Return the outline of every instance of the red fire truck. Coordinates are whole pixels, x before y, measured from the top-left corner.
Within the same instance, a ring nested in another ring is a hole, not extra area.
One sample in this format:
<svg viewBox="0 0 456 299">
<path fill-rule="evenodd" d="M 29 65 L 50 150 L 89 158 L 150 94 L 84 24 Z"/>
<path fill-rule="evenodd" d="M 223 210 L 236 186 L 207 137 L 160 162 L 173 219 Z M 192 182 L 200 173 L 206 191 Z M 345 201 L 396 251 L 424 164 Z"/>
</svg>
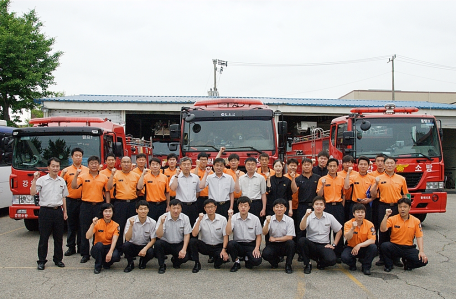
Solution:
<svg viewBox="0 0 456 299">
<path fill-rule="evenodd" d="M 285 134 L 287 129 L 286 122 L 279 121 L 276 130 L 275 117 L 279 115 L 259 100 L 255 99 L 221 98 L 213 98 L 215 99 L 197 101 L 192 107 L 181 107 L 181 122 L 170 126 L 171 132 L 171 138 L 178 138 L 180 142 L 180 157 L 191 157 L 194 164 L 199 152 L 207 152 L 210 156 L 208 165 L 212 163 L 221 147 L 227 148 L 221 158 L 226 158 L 234 152 L 240 156 L 240 168 L 243 168 L 245 159 L 249 157 L 257 158 L 263 152 L 270 156 L 270 164 L 279 157 L 279 152 L 283 150 L 283 138 L 278 138 Z"/>
<path fill-rule="evenodd" d="M 393 104 L 388 104 L 384 107 L 378 108 L 369 107 L 352 109 L 350 115 L 337 118 L 331 121 L 330 130 L 314 129 L 311 135 L 293 139 L 292 150 L 287 153 L 287 158 L 295 157 L 300 161 L 304 156 L 314 159 L 320 150 L 327 149 L 330 155 L 340 161 L 344 155 L 351 155 L 355 158 L 362 156 L 366 156 L 374 162 L 376 154 L 384 154 L 397 159 L 396 172 L 406 178 L 408 189 L 411 194 L 412 204 L 411 213 L 423 221 L 428 213 L 441 213 L 446 212 L 447 195 L 444 191 L 444 165 L 441 142 L 442 131 L 434 116 L 425 114 L 415 114 L 419 109 L 412 107 L 397 107 Z M 375 165 L 371 165 L 370 171 L 375 170 Z"/>
<path fill-rule="evenodd" d="M 120 159 L 124 156 L 130 156 L 134 159 L 134 155 L 142 153 L 152 157 L 152 141 L 146 141 L 125 135 L 123 126 L 113 123 L 109 120 L 93 117 L 50 117 L 33 119 L 30 122 L 34 127 L 16 129 L 12 132 L 14 141 L 10 181 L 10 186 L 13 196 L 12 204 L 9 208 L 9 217 L 18 220 L 23 219 L 27 229 L 35 231 L 38 227 L 38 218 L 39 212 L 38 197 L 30 196 L 30 187 L 34 172 L 41 171 L 43 176 L 47 172 L 47 160 L 52 157 L 58 157 L 61 161 L 61 169 L 72 164 L 71 153 L 72 148 L 78 147 L 84 150 L 84 156 L 82 164 L 87 166 L 87 158 L 94 155 L 100 157 L 103 164 L 108 153 L 114 153 L 116 157 L 116 167 L 120 169 Z"/>
</svg>

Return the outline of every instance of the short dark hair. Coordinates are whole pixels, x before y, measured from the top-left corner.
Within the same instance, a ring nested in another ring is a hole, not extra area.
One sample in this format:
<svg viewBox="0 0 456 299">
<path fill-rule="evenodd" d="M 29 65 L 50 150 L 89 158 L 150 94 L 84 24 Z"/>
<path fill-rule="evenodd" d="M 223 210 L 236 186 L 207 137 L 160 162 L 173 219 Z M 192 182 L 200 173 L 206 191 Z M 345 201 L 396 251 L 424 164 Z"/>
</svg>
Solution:
<svg viewBox="0 0 456 299">
<path fill-rule="evenodd" d="M 254 162 L 256 165 L 257 161 L 254 157 L 247 157 L 249 158 L 245 159 L 244 164 L 247 164 L 249 162 Z"/>
<path fill-rule="evenodd" d="M 83 150 L 81 148 L 77 147 L 75 148 L 73 148 L 71 152 L 71 156 L 73 156 L 75 152 L 81 152 L 82 156 L 84 154 Z"/>
<path fill-rule="evenodd" d="M 308 163 L 313 164 L 313 162 L 310 158 L 304 157 L 302 160 L 302 166 L 304 163 Z"/>
<path fill-rule="evenodd" d="M 385 155 L 383 154 L 378 154 L 375 158 L 375 159 L 380 158 L 384 158 L 385 160 Z"/>
<path fill-rule="evenodd" d="M 244 203 L 248 203 L 250 207 L 252 202 L 251 199 L 246 196 L 242 196 L 237 199 L 237 204 L 239 207 L 239 204 Z"/>
<path fill-rule="evenodd" d="M 203 204 L 204 207 L 209 204 L 212 203 L 215 205 L 216 205 L 216 201 L 214 199 L 208 198 L 210 199 L 206 199 Z"/>
<path fill-rule="evenodd" d="M 390 156 L 385 156 L 385 158 L 384 162 L 386 162 L 388 160 L 393 160 L 396 164 L 397 160 L 396 159 Z"/>
<path fill-rule="evenodd" d="M 182 208 L 182 202 L 178 199 L 174 199 L 170 201 L 169 204 L 170 208 L 172 206 L 180 205 Z"/>
<path fill-rule="evenodd" d="M 398 205 L 404 203 L 408 205 L 409 206 L 411 206 L 411 200 L 408 198 L 401 197 L 403 198 L 399 199 L 397 203 Z"/>
<path fill-rule="evenodd" d="M 263 152 L 263 154 L 262 152 L 259 156 L 259 160 L 260 159 L 263 157 L 265 157 L 269 159 L 269 155 L 268 154 Z"/>
<path fill-rule="evenodd" d="M 328 165 L 332 162 L 336 162 L 337 166 L 339 166 L 339 161 L 335 158 L 329 158 L 327 164 Z"/>
<path fill-rule="evenodd" d="M 110 203 L 103 203 L 100 207 L 100 212 L 99 216 L 101 216 L 98 218 L 102 219 L 103 218 L 103 214 L 104 210 L 108 209 L 112 209 L 114 214 L 114 206 Z"/>
<path fill-rule="evenodd" d="M 235 159 L 239 161 L 240 159 L 238 154 L 232 153 L 234 154 L 230 154 L 228 158 L 228 161 L 230 161 L 234 159 Z"/>
<path fill-rule="evenodd" d="M 365 161 L 369 164 L 368 165 L 370 164 L 370 159 L 365 156 L 361 156 L 358 158 L 358 162 L 357 162 L 359 165 L 360 161 Z"/>
<path fill-rule="evenodd" d="M 272 165 L 274 166 L 276 163 L 280 163 L 283 167 L 283 161 L 281 159 L 278 159 L 274 160 L 274 161 Z"/>
<path fill-rule="evenodd" d="M 223 163 L 221 164 L 225 165 L 225 160 L 222 158 L 216 158 L 213 163 L 214 166 L 216 163 Z"/>
<path fill-rule="evenodd" d="M 161 164 L 161 162 L 159 158 L 153 157 L 152 157 L 149 162 L 149 166 L 152 162 L 155 162 L 159 164 L 160 166 Z"/>
<path fill-rule="evenodd" d="M 90 156 L 87 161 L 87 163 L 90 163 L 92 161 L 98 161 L 96 162 L 100 163 L 100 158 L 97 156 Z"/>
<path fill-rule="evenodd" d="M 190 161 L 191 164 L 192 162 L 191 158 L 187 157 L 184 157 L 180 159 L 179 163 L 182 164 L 183 162 Z"/>
<path fill-rule="evenodd" d="M 145 206 L 149 209 L 150 207 L 149 203 L 145 200 L 141 200 L 137 201 L 137 202 L 135 206 L 137 210 L 138 209 L 139 209 L 140 206 Z"/>
<path fill-rule="evenodd" d="M 209 158 L 209 155 L 205 152 L 200 152 L 197 157 L 197 159 L 204 158 L 202 157 Z"/>
<path fill-rule="evenodd" d="M 61 160 L 55 157 L 50 157 L 52 158 L 48 159 L 47 164 L 47 166 L 50 166 L 52 161 L 56 162 L 60 164 L 61 162 L 59 161 Z"/>
<path fill-rule="evenodd" d="M 274 201 L 272 206 L 275 207 L 277 205 L 285 205 L 283 206 L 288 207 L 288 204 L 286 200 L 282 198 L 278 198 L 275 200 Z"/>
<path fill-rule="evenodd" d="M 285 164 L 290 165 L 291 163 L 295 163 L 297 165 L 299 164 L 298 160 L 294 158 L 289 158 L 288 160 L 287 158 L 287 163 Z"/>
<path fill-rule="evenodd" d="M 324 205 L 326 205 L 326 201 L 324 197 L 320 196 L 316 196 L 312 201 L 312 206 L 314 206 L 315 202 L 318 201 L 323 201 Z"/>
<path fill-rule="evenodd" d="M 167 155 L 167 160 L 174 158 L 177 160 L 178 160 L 178 156 L 174 153 L 171 153 Z"/>
<path fill-rule="evenodd" d="M 115 160 L 116 157 L 114 153 L 109 153 L 106 155 L 106 159 L 109 157 L 113 157 Z"/>
<path fill-rule="evenodd" d="M 140 153 L 136 155 L 136 159 L 143 158 L 147 159 L 147 158 L 146 154 L 142 153 Z"/>
<path fill-rule="evenodd" d="M 329 153 L 325 150 L 323 150 L 319 152 L 317 156 L 317 158 L 322 156 L 328 158 L 328 159 L 330 158 Z"/>
<path fill-rule="evenodd" d="M 348 155 L 344 155 L 346 156 L 343 156 L 342 161 L 342 163 L 350 162 L 354 163 L 355 160 L 354 160 L 353 156 Z"/>
<path fill-rule="evenodd" d="M 352 209 L 352 213 L 356 213 L 354 212 L 360 210 L 366 211 L 366 209 L 365 205 L 360 203 L 357 203 L 353 205 Z"/>
</svg>

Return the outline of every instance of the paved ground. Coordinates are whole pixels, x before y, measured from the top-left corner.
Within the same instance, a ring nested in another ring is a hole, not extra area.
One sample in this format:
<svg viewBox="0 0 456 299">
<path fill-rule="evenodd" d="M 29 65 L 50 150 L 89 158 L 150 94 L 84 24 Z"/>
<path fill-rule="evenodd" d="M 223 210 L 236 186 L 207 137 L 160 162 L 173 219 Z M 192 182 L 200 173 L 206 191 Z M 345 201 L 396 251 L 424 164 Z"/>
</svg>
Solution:
<svg viewBox="0 0 456 299">
<path fill-rule="evenodd" d="M 456 194 L 449 194 L 447 213 L 429 215 L 423 224 L 425 251 L 429 259 L 429 265 L 423 268 L 405 272 L 401 269 L 394 269 L 389 273 L 383 272 L 382 268 L 373 266 L 373 274 L 369 277 L 359 272 L 349 272 L 347 266 L 339 265 L 321 271 L 314 268 L 310 275 L 304 275 L 302 264 L 295 259 L 293 265 L 294 273 L 290 275 L 284 274 L 282 262 L 280 269 L 271 270 L 267 261 L 254 270 L 243 268 L 236 273 L 229 273 L 231 263 L 223 266 L 221 270 L 216 270 L 202 258 L 202 270 L 196 274 L 191 273 L 193 262 L 185 263 L 179 271 L 169 267 L 164 275 L 157 274 L 157 259 L 150 261 L 146 270 L 136 269 L 129 273 L 122 272 L 127 263 L 125 259 L 98 275 L 93 275 L 93 258 L 86 264 L 79 264 L 80 256 L 64 257 L 65 268 L 58 268 L 52 264 L 52 242 L 48 256 L 51 260 L 44 271 L 36 271 L 38 232 L 27 232 L 22 222 L 9 219 L 6 211 L 0 211 L 0 272 L 1 298 L 58 298 L 116 297 L 120 298 L 144 296 L 167 298 L 220 298 L 228 296 L 238 298 L 377 298 L 406 296 L 410 298 L 456 298 L 456 231 L 454 222 L 456 211 Z"/>
</svg>

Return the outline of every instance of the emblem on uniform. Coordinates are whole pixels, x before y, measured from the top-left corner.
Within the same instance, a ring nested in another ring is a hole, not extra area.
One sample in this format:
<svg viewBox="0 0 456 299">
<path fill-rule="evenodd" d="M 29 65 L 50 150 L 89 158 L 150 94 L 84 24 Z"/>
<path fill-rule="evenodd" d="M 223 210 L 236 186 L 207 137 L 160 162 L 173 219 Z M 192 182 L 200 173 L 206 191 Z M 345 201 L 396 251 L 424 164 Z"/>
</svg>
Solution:
<svg viewBox="0 0 456 299">
<path fill-rule="evenodd" d="M 117 181 L 122 182 L 123 182 L 123 179 L 120 179 Z"/>
<path fill-rule="evenodd" d="M 396 225 L 394 225 L 394 228 L 400 228 L 400 226 Z"/>
<path fill-rule="evenodd" d="M 147 183 L 153 183 L 153 181 L 147 181 Z"/>
<path fill-rule="evenodd" d="M 85 180 L 85 182 L 90 182 L 90 180 Z"/>
</svg>

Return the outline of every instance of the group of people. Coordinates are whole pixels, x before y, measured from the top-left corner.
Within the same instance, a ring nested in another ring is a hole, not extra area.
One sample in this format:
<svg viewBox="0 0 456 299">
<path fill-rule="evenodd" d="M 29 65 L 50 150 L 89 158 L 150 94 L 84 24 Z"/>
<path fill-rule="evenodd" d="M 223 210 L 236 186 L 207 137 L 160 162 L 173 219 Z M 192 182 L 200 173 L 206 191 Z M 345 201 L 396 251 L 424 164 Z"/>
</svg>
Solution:
<svg viewBox="0 0 456 299">
<path fill-rule="evenodd" d="M 353 170 L 354 160 L 350 155 L 342 158 L 343 170 L 338 172 L 339 162 L 324 151 L 318 154 L 318 165 L 314 167 L 312 159 L 303 158 L 301 162 L 302 174 L 297 173 L 299 162 L 295 159 L 288 159 L 286 165 L 280 160 L 273 161 L 273 169 L 268 168 L 270 157 L 264 153 L 259 156 L 260 168 L 255 157 L 245 159 L 246 174 L 239 170 L 239 155 L 232 154 L 226 159 L 222 158 L 225 149 L 221 148 L 211 167 L 207 166 L 209 157 L 208 153 L 199 153 L 194 170 L 190 158 L 184 157 L 179 160 L 175 154 L 168 155 L 166 163 L 152 157 L 147 170 L 147 158 L 143 153 L 136 156 L 136 165 L 133 169 L 130 157 L 121 158 L 121 170 L 115 169 L 115 156 L 109 154 L 106 160 L 106 169 L 100 171 L 100 158 L 93 156 L 88 158 L 88 167 L 82 166 L 83 150 L 75 147 L 71 152 L 73 164 L 62 170 L 59 177 L 60 161 L 52 157 L 48 163 L 49 173 L 41 178 L 37 171 L 32 181 L 31 195 L 40 194 L 40 239 L 38 249 L 38 270 L 44 270 L 46 261 L 48 239 L 52 232 L 54 240 L 54 264 L 64 268 L 63 255 L 81 254 L 81 263 L 86 263 L 92 256 L 95 260 L 94 274 L 108 268 L 124 254 L 127 260 L 126 273 L 135 269 L 134 260 L 139 257 L 138 269 L 144 269 L 153 257 L 157 257 L 160 275 L 166 272 L 166 258 L 170 254 L 173 267 L 178 268 L 190 259 L 194 262 L 193 274 L 202 269 L 198 254 L 207 255 L 216 270 L 231 259 L 233 263 L 230 272 L 237 272 L 241 267 L 241 260 L 248 269 L 261 264 L 263 259 L 269 262 L 272 268 L 277 268 L 281 261 L 285 261 L 285 273 L 293 273 L 292 261 L 296 252 L 304 265 L 304 273 L 310 274 L 312 270 L 311 260 L 315 260 L 320 270 L 342 261 L 355 271 L 357 258 L 361 263 L 363 274 L 370 275 L 371 264 L 378 251 L 380 258 L 376 265 L 384 265 L 384 270 L 390 272 L 394 265 L 410 269 L 427 265 L 427 259 L 423 249 L 423 236 L 420 221 L 409 213 L 411 204 L 404 178 L 395 173 L 395 159 L 381 155 L 376 156 L 377 171 L 368 173 L 370 159 L 360 156 L 357 162 L 359 172 Z M 68 221 L 67 251 L 63 253 L 63 220 Z M 263 234 L 267 245 L 260 251 Z M 93 245 L 90 250 L 90 242 L 93 238 Z M 418 248 L 414 244 L 415 237 Z"/>
</svg>

